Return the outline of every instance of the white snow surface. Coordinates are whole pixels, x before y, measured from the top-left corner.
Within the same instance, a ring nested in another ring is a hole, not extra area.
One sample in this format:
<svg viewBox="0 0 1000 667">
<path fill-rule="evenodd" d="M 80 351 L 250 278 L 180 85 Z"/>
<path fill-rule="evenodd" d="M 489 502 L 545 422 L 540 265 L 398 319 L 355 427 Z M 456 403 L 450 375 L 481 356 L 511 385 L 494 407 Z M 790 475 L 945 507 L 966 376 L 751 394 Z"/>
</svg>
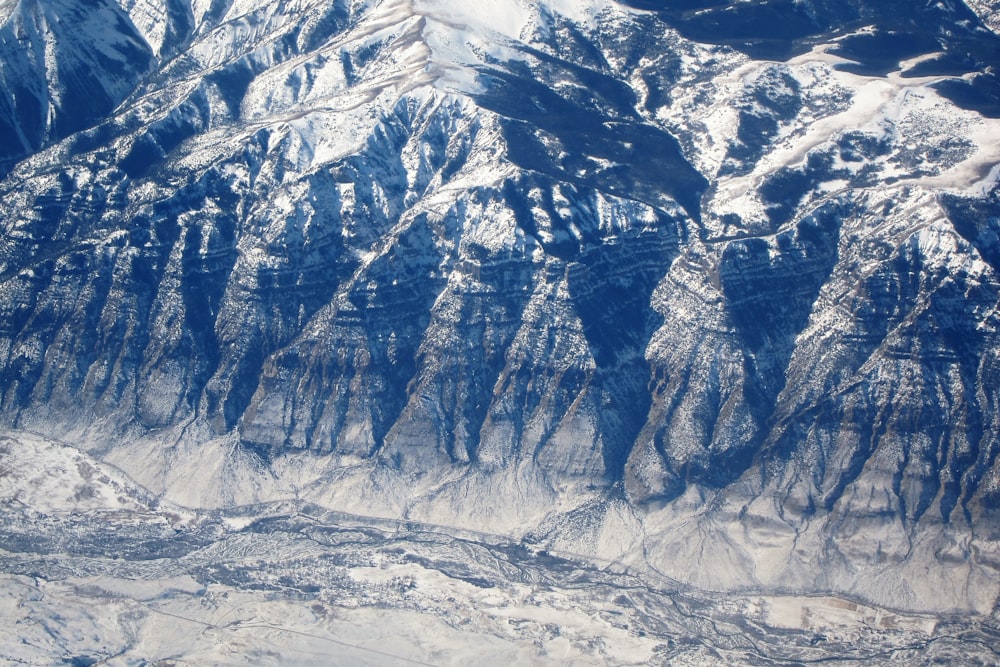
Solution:
<svg viewBox="0 0 1000 667">
<path fill-rule="evenodd" d="M 1000 159 L 1000 120 L 957 108 L 930 87 L 946 77 L 902 77 L 902 72 L 916 61 L 901 62 L 901 69 L 884 77 L 868 76 L 834 68 L 847 60 L 827 53 L 830 45 L 822 45 L 779 66 L 800 82 L 806 100 L 816 97 L 818 106 L 786 124 L 763 156 L 749 173 L 737 176 L 717 175 L 705 210 L 714 218 L 735 213 L 750 227 L 767 216 L 759 196 L 759 185 L 779 170 L 803 165 L 812 152 L 829 149 L 847 131 L 860 131 L 885 138 L 895 146 L 893 153 L 881 159 L 884 176 L 909 184 L 979 195 L 995 182 L 989 174 Z M 679 87 L 680 99 L 670 106 L 659 109 L 656 115 L 668 125 L 678 125 L 693 135 L 698 143 L 688 155 L 703 173 L 718 173 L 730 144 L 737 136 L 738 118 L 734 99 L 742 88 L 753 82 L 768 63 L 735 59 L 736 65 L 696 86 Z M 898 165 L 900 155 L 954 141 L 968 141 L 972 148 L 966 157 L 954 163 L 927 163 L 928 171 Z M 828 196 L 847 189 L 847 181 L 825 183 L 821 195 Z M 822 100 L 849 95 L 849 105 L 842 109 Z M 688 56 L 692 67 L 699 67 L 705 56 Z M 857 170 L 862 163 L 850 165 L 839 165 Z"/>
<path fill-rule="evenodd" d="M 20 506 L 39 513 L 116 512 L 151 512 L 158 501 L 152 494 L 130 480 L 125 474 L 108 464 L 98 461 L 76 449 L 27 433 L 0 432 L 0 502 Z"/>
<path fill-rule="evenodd" d="M 76 660 L 112 664 L 464 665 L 469 663 L 526 665 L 747 664 L 764 654 L 780 661 L 810 660 L 839 653 L 854 660 L 876 655 L 912 658 L 939 647 L 952 657 L 978 647 L 953 639 L 954 624 L 941 629 L 935 616 L 883 608 L 836 596 L 710 594 L 682 587 L 652 570 L 629 567 L 612 554 L 607 558 L 579 555 L 568 545 L 546 547 L 477 531 L 330 512 L 299 501 L 231 508 L 222 512 L 153 509 L 121 500 L 84 504 L 55 493 L 47 505 L 32 495 L 44 479 L 70 487 L 79 481 L 75 471 L 90 466 L 110 477 L 100 483 L 148 498 L 141 488 L 72 447 L 25 433 L 5 432 L 3 446 L 23 452 L 4 457 L 3 493 L 33 501 L 31 510 L 6 498 L 0 508 L 5 541 L 0 548 L 0 663 L 42 665 Z M 626 507 L 611 508 L 598 539 L 606 545 L 633 531 Z M 25 547 L 24 537 L 64 540 L 44 555 Z M 168 546 L 173 538 L 179 550 L 168 557 L 149 557 L 142 549 Z M 705 554 L 701 567 L 726 567 L 725 553 Z M 982 641 L 971 625 L 965 637 Z M 117 511 L 113 526 L 102 514 Z M 621 544 L 622 551 L 635 552 L 635 544 Z"/>
</svg>

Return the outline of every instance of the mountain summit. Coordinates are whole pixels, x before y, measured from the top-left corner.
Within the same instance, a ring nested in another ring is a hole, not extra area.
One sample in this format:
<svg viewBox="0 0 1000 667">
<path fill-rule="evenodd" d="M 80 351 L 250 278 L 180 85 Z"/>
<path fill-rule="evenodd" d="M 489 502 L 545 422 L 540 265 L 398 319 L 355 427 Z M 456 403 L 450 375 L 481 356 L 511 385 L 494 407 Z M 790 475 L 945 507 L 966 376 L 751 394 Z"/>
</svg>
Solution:
<svg viewBox="0 0 1000 667">
<path fill-rule="evenodd" d="M 353 513 L 480 529 L 655 570 L 708 589 L 830 591 L 904 609 L 992 611 L 1000 594 L 1000 97 L 998 15 L 991 2 L 505 0 L 475 3 L 440 0 L 16 0 L 0 4 L 0 413 L 6 427 L 62 440 L 119 469 L 154 495 L 194 509 L 292 499 Z"/>
</svg>

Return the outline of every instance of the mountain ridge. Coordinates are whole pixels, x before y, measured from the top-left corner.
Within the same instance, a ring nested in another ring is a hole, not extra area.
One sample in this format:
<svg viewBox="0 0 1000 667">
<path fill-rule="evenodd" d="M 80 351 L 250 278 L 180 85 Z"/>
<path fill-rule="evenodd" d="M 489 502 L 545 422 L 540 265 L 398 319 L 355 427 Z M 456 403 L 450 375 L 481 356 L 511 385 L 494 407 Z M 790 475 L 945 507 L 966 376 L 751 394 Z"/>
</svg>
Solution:
<svg viewBox="0 0 1000 667">
<path fill-rule="evenodd" d="M 116 44 L 139 44 L 137 64 L 122 50 L 107 100 L 65 132 L 56 125 L 25 143 L 1 186 L 4 234 L 0 252 L 0 413 L 7 425 L 75 442 L 181 506 L 223 506 L 295 496 L 345 511 L 539 535 L 570 550 L 647 564 L 707 588 L 776 587 L 826 571 L 823 588 L 910 608 L 994 608 L 1000 468 L 997 341 L 996 96 L 991 96 L 997 39 L 967 8 L 793 3 L 801 21 L 779 35 L 770 14 L 790 3 L 687 3 L 683 12 L 611 3 L 506 3 L 489 10 L 427 2 L 171 3 L 162 16 L 147 3 L 85 5 L 58 0 L 79 10 L 118 15 Z M 714 549 L 727 565 L 700 570 L 690 565 Z M 943 563 L 941 584 L 919 580 L 929 563 Z M 9 32 L 29 4 L 20 1 L 2 25 Z M 9 127 L 31 127 L 18 112 L 3 112 Z M 86 68 L 86 47 L 64 56 Z"/>
</svg>

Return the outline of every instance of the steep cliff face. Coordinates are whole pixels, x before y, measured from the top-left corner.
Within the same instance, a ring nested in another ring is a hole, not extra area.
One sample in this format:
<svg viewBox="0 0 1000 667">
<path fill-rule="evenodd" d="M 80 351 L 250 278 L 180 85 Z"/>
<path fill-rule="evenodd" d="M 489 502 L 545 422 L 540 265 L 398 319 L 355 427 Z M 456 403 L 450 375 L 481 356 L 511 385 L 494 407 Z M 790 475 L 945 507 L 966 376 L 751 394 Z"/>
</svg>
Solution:
<svg viewBox="0 0 1000 667">
<path fill-rule="evenodd" d="M 0 9 L 0 175 L 5 175 L 14 161 L 102 120 L 130 92 L 155 64 L 149 46 L 121 7 L 114 1 L 85 3 L 74 0 L 16 0 Z"/>
<path fill-rule="evenodd" d="M 178 502 L 216 504 L 297 495 L 340 508 L 543 536 L 593 553 L 645 559 L 675 576 L 712 586 L 808 584 L 809 573 L 828 568 L 821 586 L 913 606 L 993 605 L 1000 489 L 997 168 L 1000 156 L 994 74 L 1000 42 L 964 4 L 682 3 L 670 10 L 637 2 L 506 2 L 484 8 L 432 0 L 78 4 L 10 4 L 3 12 L 3 92 L 11 102 L 0 120 L 11 171 L 0 185 L 0 413 L 7 425 L 77 441 Z M 961 562 L 950 571 L 984 585 L 940 596 L 912 582 L 927 562 Z M 692 568 L 705 550 L 727 555 L 724 567 Z"/>
</svg>

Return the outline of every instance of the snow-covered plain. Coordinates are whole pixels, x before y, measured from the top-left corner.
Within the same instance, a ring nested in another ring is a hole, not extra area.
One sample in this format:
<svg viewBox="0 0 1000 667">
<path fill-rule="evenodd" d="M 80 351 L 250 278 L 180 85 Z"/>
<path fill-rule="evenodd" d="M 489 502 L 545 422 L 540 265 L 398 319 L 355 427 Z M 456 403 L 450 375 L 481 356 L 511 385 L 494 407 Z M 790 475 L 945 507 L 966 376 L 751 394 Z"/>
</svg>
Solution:
<svg viewBox="0 0 1000 667">
<path fill-rule="evenodd" d="M 0 658 L 4 664 L 213 665 L 245 664 L 348 665 L 630 665 L 797 664 L 819 660 L 832 664 L 860 661 L 910 665 L 1000 659 L 996 618 L 955 619 L 883 609 L 834 596 L 714 594 L 685 587 L 654 572 L 499 537 L 423 524 L 350 516 L 299 502 L 275 503 L 202 513 L 158 505 L 151 496 L 74 448 L 25 433 L 7 432 L 3 443 L 23 453 L 5 459 L 0 496 Z M 76 490 L 89 487 L 87 504 L 54 489 Z M 37 501 L 44 469 L 47 500 L 26 505 L 17 499 Z"/>
</svg>

